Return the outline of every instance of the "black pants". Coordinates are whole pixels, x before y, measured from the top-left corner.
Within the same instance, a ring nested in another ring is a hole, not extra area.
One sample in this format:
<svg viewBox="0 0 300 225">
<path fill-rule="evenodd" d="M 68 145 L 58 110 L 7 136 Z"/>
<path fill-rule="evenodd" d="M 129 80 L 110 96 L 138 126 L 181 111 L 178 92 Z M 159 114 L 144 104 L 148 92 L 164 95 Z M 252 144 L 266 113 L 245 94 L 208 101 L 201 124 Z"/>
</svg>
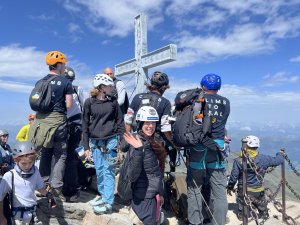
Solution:
<svg viewBox="0 0 300 225">
<path fill-rule="evenodd" d="M 252 205 L 258 210 L 259 214 L 258 216 L 261 217 L 266 216 L 268 212 L 267 208 L 267 204 L 264 191 L 260 192 L 247 192 L 247 193 L 251 200 L 252 198 L 253 200 L 253 204 Z M 243 200 L 242 189 L 238 189 L 238 196 L 237 200 L 238 204 L 238 213 L 242 213 L 243 211 Z M 250 215 L 250 210 L 248 206 L 248 210 L 247 214 L 249 218 Z"/>
<path fill-rule="evenodd" d="M 7 220 L 7 225 L 12 225 L 12 214 L 11 210 L 10 203 L 9 195 L 8 194 L 4 197 L 3 202 L 3 213 L 5 217 Z"/>
<path fill-rule="evenodd" d="M 68 122 L 68 140 L 67 155 L 65 171 L 64 178 L 63 193 L 67 196 L 71 196 L 75 194 L 79 189 L 80 188 L 79 179 L 79 169 L 78 169 L 80 162 L 78 155 L 78 154 L 75 150 L 79 145 L 81 138 L 82 129 L 81 125 L 76 123 Z"/>
</svg>

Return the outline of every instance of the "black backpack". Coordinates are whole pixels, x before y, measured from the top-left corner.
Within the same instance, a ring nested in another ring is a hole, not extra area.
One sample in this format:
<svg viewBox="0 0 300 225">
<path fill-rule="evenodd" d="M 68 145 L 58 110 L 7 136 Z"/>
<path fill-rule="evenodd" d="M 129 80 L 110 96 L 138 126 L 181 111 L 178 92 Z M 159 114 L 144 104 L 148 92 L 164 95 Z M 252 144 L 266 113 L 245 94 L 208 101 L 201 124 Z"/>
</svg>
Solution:
<svg viewBox="0 0 300 225">
<path fill-rule="evenodd" d="M 30 96 L 29 97 L 29 103 L 32 110 L 37 112 L 44 113 L 48 113 L 52 111 L 53 107 L 53 103 L 51 100 L 52 92 L 51 81 L 57 77 L 53 75 L 48 79 L 42 79 L 38 81 L 36 85 L 31 92 Z"/>
<path fill-rule="evenodd" d="M 118 186 L 117 188 L 118 194 L 123 200 L 128 201 L 132 199 L 133 197 L 132 188 L 133 182 L 129 179 L 127 174 L 129 163 L 131 159 L 131 151 L 129 150 L 124 161 L 120 170 L 119 180 L 118 182 Z"/>
<path fill-rule="evenodd" d="M 178 93 L 175 98 L 175 111 L 174 115 L 176 119 L 172 124 L 173 141 L 177 146 L 184 147 L 190 147 L 202 142 L 205 137 L 205 142 L 207 142 L 207 137 L 211 132 L 211 117 L 208 113 L 208 109 L 207 105 L 205 101 L 204 94 L 202 90 L 198 88 L 183 91 Z M 210 144 L 215 146 L 216 144 L 211 139 Z"/>
<path fill-rule="evenodd" d="M 139 109 L 143 106 L 151 106 L 156 109 L 158 104 L 158 101 L 160 101 L 161 96 L 154 94 L 150 92 L 151 93 L 145 93 L 141 96 L 143 97 L 138 99 L 140 99 L 139 105 L 137 109 L 134 113 L 133 119 L 134 118 L 136 118 L 136 114 Z M 137 129 L 137 124 L 135 119 L 134 119 L 131 126 L 133 131 L 136 131 Z"/>
</svg>

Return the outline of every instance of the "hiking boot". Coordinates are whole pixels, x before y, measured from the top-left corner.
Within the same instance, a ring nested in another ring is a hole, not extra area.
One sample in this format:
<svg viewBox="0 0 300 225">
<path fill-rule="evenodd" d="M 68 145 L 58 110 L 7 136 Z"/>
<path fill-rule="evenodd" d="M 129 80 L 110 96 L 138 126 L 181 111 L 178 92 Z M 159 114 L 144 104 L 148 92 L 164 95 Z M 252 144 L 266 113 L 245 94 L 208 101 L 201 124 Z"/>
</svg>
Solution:
<svg viewBox="0 0 300 225">
<path fill-rule="evenodd" d="M 61 188 L 52 188 L 51 193 L 52 191 L 53 196 L 60 200 L 60 201 L 65 202 L 66 202 L 66 197 L 63 195 L 62 190 Z"/>
<path fill-rule="evenodd" d="M 77 191 L 74 195 L 70 196 L 67 200 L 69 202 L 77 202 L 79 197 L 80 197 L 80 191 Z"/>
<path fill-rule="evenodd" d="M 93 207 L 93 209 L 94 213 L 99 215 L 106 214 L 111 214 L 112 212 L 112 206 L 109 204 L 106 203 L 100 206 L 97 206 Z"/>
<path fill-rule="evenodd" d="M 100 206 L 106 203 L 103 201 L 101 196 L 96 196 L 96 197 L 88 202 L 90 205 L 94 207 L 95 206 Z"/>
</svg>

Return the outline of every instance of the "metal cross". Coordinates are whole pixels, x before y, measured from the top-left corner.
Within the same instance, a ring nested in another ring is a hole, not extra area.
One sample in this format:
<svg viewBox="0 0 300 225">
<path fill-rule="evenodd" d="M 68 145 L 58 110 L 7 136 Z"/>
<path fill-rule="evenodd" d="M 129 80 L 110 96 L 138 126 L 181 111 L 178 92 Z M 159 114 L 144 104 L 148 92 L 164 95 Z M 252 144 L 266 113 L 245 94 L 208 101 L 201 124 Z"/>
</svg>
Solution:
<svg viewBox="0 0 300 225">
<path fill-rule="evenodd" d="M 167 46 L 161 48 L 148 53 L 147 52 L 147 26 L 146 15 L 140 14 L 135 17 L 135 58 L 132 59 L 119 64 L 115 65 L 115 76 L 121 76 L 129 74 L 135 73 L 136 83 L 137 86 L 135 92 L 135 94 L 145 92 L 145 82 L 148 75 L 148 69 L 157 66 L 176 60 L 177 56 L 177 47 L 174 43 Z"/>
</svg>

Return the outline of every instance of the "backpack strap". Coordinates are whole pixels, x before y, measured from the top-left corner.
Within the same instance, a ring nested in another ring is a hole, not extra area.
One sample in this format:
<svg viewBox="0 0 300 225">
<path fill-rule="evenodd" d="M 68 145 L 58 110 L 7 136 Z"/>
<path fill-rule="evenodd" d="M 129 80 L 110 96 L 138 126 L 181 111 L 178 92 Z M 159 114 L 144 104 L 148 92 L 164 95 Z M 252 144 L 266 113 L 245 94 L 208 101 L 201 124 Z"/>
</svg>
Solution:
<svg viewBox="0 0 300 225">
<path fill-rule="evenodd" d="M 10 171 L 12 175 L 12 188 L 9 194 L 10 199 L 11 211 L 13 208 L 13 204 L 14 206 L 13 202 L 14 190 L 14 174 L 12 170 L 10 170 Z"/>
<path fill-rule="evenodd" d="M 78 88 L 78 86 L 73 86 L 72 86 L 74 91 L 77 96 L 81 111 L 82 113 L 83 111 L 82 106 L 82 102 L 80 100 L 79 93 L 78 95 L 78 90 L 76 90 L 76 87 Z"/>
</svg>

